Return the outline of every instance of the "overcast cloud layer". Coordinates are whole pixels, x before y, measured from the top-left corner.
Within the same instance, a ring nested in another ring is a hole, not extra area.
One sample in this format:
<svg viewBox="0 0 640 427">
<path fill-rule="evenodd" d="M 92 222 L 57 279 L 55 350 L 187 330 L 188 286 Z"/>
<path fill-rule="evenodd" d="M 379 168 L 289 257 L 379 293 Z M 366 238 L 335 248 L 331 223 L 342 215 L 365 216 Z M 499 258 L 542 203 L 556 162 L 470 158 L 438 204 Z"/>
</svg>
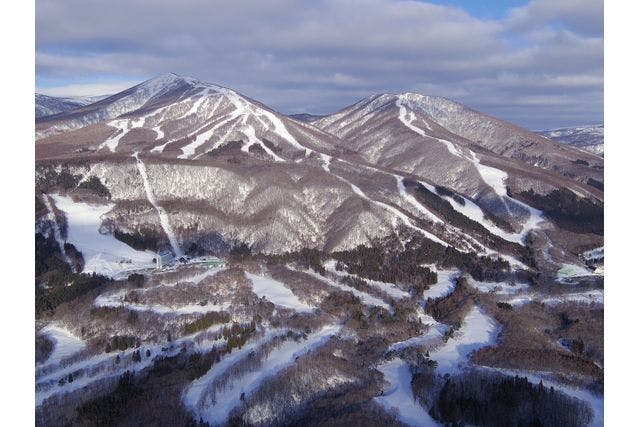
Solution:
<svg viewBox="0 0 640 427">
<path fill-rule="evenodd" d="M 133 82 L 170 71 L 229 87 L 284 112 L 331 113 L 373 93 L 407 91 L 448 97 L 477 109 L 527 127 L 537 129 L 603 122 L 603 1 L 593 0 L 534 0 L 519 8 L 509 10 L 501 21 L 475 18 L 461 8 L 411 1 L 376 0 L 334 1 L 309 1 L 113 0 L 36 0 L 36 73 L 38 90 L 57 95 L 100 94 L 128 86 Z"/>
</svg>

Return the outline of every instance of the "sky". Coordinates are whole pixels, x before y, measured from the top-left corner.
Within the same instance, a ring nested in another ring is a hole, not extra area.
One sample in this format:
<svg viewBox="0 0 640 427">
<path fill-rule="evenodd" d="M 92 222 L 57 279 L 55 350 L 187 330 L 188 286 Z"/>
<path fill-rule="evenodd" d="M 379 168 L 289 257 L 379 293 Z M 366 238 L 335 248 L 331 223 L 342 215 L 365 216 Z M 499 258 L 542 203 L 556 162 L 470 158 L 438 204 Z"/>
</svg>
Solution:
<svg viewBox="0 0 640 427">
<path fill-rule="evenodd" d="M 156 75 L 171 72 L 228 87 L 286 114 L 304 112 L 318 114 L 333 113 L 371 94 L 410 92 L 447 97 L 470 107 L 534 130 L 603 122 L 603 0 L 436 0 L 430 1 L 396 0 L 236 1 L 195 0 L 36 0 L 36 91 L 56 96 L 99 95 L 117 92 Z"/>
</svg>

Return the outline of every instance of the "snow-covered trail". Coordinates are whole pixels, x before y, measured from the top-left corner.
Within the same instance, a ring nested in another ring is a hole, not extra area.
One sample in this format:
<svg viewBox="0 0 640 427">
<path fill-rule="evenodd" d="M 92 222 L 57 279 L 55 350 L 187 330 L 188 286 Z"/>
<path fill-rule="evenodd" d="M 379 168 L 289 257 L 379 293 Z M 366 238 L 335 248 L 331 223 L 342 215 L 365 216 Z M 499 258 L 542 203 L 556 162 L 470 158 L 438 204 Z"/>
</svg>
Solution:
<svg viewBox="0 0 640 427">
<path fill-rule="evenodd" d="M 429 286 L 429 288 L 423 292 L 423 297 L 425 302 L 431 298 L 440 298 L 446 296 L 451 293 L 455 289 L 455 285 L 454 281 L 455 277 L 459 272 L 456 270 L 436 270 L 437 278 L 437 282 L 434 284 Z"/>
<path fill-rule="evenodd" d="M 424 131 L 413 124 L 413 122 L 416 118 L 414 113 L 412 111 L 408 111 L 403 103 L 406 97 L 405 94 L 399 95 L 395 105 L 399 108 L 399 119 L 405 126 L 421 136 L 434 139 L 442 143 L 453 156 L 462 157 L 460 150 L 450 141 L 440 138 L 429 136 Z M 424 125 L 431 131 L 430 125 L 423 121 Z"/>
<path fill-rule="evenodd" d="M 517 234 L 517 242 L 521 242 L 525 235 L 530 231 L 538 227 L 543 220 L 542 216 L 542 212 L 508 196 L 505 182 L 509 175 L 504 171 L 481 163 L 476 153 L 468 149 L 471 155 L 466 155 L 450 141 L 440 138 L 428 136 L 425 131 L 415 126 L 413 122 L 416 118 L 414 113 L 406 108 L 403 102 L 406 99 L 401 94 L 396 101 L 396 105 L 399 109 L 399 119 L 405 126 L 421 136 L 428 138 L 433 138 L 444 144 L 452 155 L 468 160 L 472 163 L 483 181 L 503 200 L 506 209 L 510 212 L 509 204 L 504 201 L 507 199 L 529 211 L 529 217 L 527 221 L 523 226 L 522 232 Z M 495 226 L 487 229 L 495 234 L 506 234 Z M 477 219 L 477 212 L 469 211 L 461 212 L 466 215 L 473 214 Z M 507 233 L 508 238 L 504 236 L 507 240 L 514 241 L 515 236 Z M 484 226 L 486 222 L 480 222 Z M 428 124 L 423 124 L 429 128 Z M 452 203 L 456 209 L 455 203 Z"/>
<path fill-rule="evenodd" d="M 252 146 L 257 145 L 277 162 L 285 162 L 285 160 L 277 155 L 268 147 L 260 140 L 256 136 L 255 130 L 253 126 L 245 124 L 247 115 L 243 121 L 243 126 L 239 129 L 248 139 L 248 141 L 242 145 L 241 150 L 242 151 L 249 154 L 249 150 Z"/>
<path fill-rule="evenodd" d="M 99 145 L 98 150 L 106 147 L 112 152 L 114 152 L 119 144 L 121 138 L 131 129 L 129 125 L 130 121 L 126 119 L 118 119 L 107 123 L 108 126 L 112 126 L 116 128 L 116 129 L 104 142 Z"/>
<path fill-rule="evenodd" d="M 468 282 L 471 286 L 481 292 L 486 293 L 493 293 L 496 295 L 512 295 L 517 293 L 521 293 L 526 291 L 531 287 L 525 283 L 515 283 L 511 284 L 506 282 L 489 282 L 477 281 L 470 277 L 469 276 Z"/>
<path fill-rule="evenodd" d="M 116 308 L 121 307 L 129 310 L 141 312 L 152 312 L 162 315 L 169 314 L 173 315 L 192 314 L 204 314 L 215 311 L 222 311 L 226 310 L 230 307 L 230 303 L 214 304 L 207 301 L 203 304 L 201 303 L 179 304 L 168 305 L 156 303 L 134 303 L 126 300 L 126 296 L 130 289 L 122 289 L 115 292 L 109 292 L 99 295 L 94 301 L 94 307 L 109 307 Z M 178 283 L 190 283 L 196 286 L 206 278 L 214 276 L 225 269 L 225 267 L 209 267 L 203 271 L 193 275 L 176 280 L 172 280 L 166 283 L 162 281 L 158 285 L 136 289 L 135 292 L 139 294 L 145 294 L 150 291 L 160 288 L 171 288 L 177 286 Z"/>
<path fill-rule="evenodd" d="M 315 308 L 303 302 L 287 287 L 282 283 L 266 276 L 261 276 L 245 272 L 246 277 L 251 281 L 254 293 L 259 297 L 264 297 L 276 305 L 294 310 L 300 312 L 313 312 Z"/>
<path fill-rule="evenodd" d="M 522 239 L 522 233 L 510 233 L 502 229 L 486 219 L 482 210 L 476 203 L 465 197 L 460 195 L 465 201 L 464 205 L 462 205 L 449 196 L 445 195 L 439 194 L 434 186 L 424 182 L 420 182 L 426 189 L 443 199 L 449 202 L 453 209 L 470 219 L 480 224 L 491 233 L 508 241 L 517 243 L 521 243 Z"/>
<path fill-rule="evenodd" d="M 354 193 L 365 200 L 381 207 L 392 213 L 396 220 L 402 222 L 408 227 L 418 232 L 427 238 L 448 248 L 450 245 L 431 233 L 423 229 L 412 224 L 408 216 L 401 212 L 396 208 L 386 203 L 374 200 L 368 196 L 357 186 L 341 176 L 332 173 L 332 175 L 339 179 L 341 181 L 349 185 Z"/>
<path fill-rule="evenodd" d="M 544 223 L 543 212 L 513 198 L 508 195 L 506 183 L 508 176 L 506 172 L 496 168 L 481 164 L 475 152 L 471 151 L 471 158 L 469 158 L 474 164 L 480 175 L 487 185 L 489 185 L 499 197 L 503 200 L 505 207 L 510 214 L 511 212 L 509 205 L 505 200 L 508 200 L 529 212 L 529 216 L 526 222 L 522 225 L 523 229 L 518 234 L 521 242 L 529 231 L 538 228 L 543 221 Z"/>
<path fill-rule="evenodd" d="M 161 225 L 168 238 L 175 256 L 179 257 L 184 255 L 178 244 L 177 240 L 172 228 L 167 214 L 164 208 L 158 204 L 152 189 L 149 183 L 145 164 L 139 157 L 137 151 L 132 155 L 136 160 L 137 167 L 142 179 L 148 201 L 152 204 L 158 213 Z"/>
<path fill-rule="evenodd" d="M 440 375 L 457 373 L 461 367 L 468 363 L 467 358 L 472 351 L 490 344 L 495 340 L 497 333 L 497 323 L 483 313 L 476 305 L 465 318 L 461 327 L 446 343 L 442 344 L 442 336 L 449 327 L 436 321 L 430 316 L 423 314 L 419 316 L 424 323 L 429 325 L 429 329 L 422 335 L 403 341 L 395 343 L 389 347 L 389 351 L 400 350 L 408 347 L 427 346 L 435 349 L 429 350 L 430 358 L 438 362 L 437 371 Z M 384 374 L 385 381 L 390 382 L 390 387 L 384 389 L 384 395 L 374 398 L 388 410 L 397 408 L 400 419 L 411 426 L 424 426 L 439 425 L 414 398 L 411 383 L 412 376 L 407 363 L 401 359 L 395 358 L 390 361 L 383 363 L 376 368 Z"/>
<path fill-rule="evenodd" d="M 340 326 L 335 324 L 325 326 L 318 331 L 308 335 L 307 340 L 293 341 L 286 341 L 271 351 L 267 357 L 262 361 L 259 369 L 243 373 L 238 377 L 230 378 L 222 389 L 211 390 L 209 384 L 249 353 L 249 349 L 243 349 L 228 359 L 218 364 L 214 364 L 210 372 L 190 385 L 183 396 L 183 401 L 197 419 L 201 418 L 212 425 L 222 424 L 226 421 L 233 409 L 241 404 L 240 396 L 244 393 L 247 397 L 258 388 L 267 379 L 295 363 L 296 358 L 322 345 L 340 330 Z"/>
<path fill-rule="evenodd" d="M 64 249 L 64 245 L 60 230 L 60 228 L 55 216 L 55 214 L 49 199 L 49 195 L 43 194 L 41 197 L 48 211 L 47 217 L 52 223 L 52 227 L 53 233 L 62 255 L 66 263 L 73 268 L 73 263 L 66 253 Z"/>
<path fill-rule="evenodd" d="M 430 353 L 431 359 L 438 362 L 438 372 L 442 374 L 453 374 L 458 372 L 461 366 L 467 363 L 467 357 L 473 351 L 480 348 L 494 343 L 497 335 L 498 327 L 496 322 L 490 317 L 485 314 L 475 305 L 465 317 L 461 327 L 444 345 L 434 350 Z"/>
<path fill-rule="evenodd" d="M 587 261 L 592 260 L 597 260 L 603 258 L 604 258 L 604 246 L 602 246 L 583 252 L 581 255 L 582 258 Z"/>
<path fill-rule="evenodd" d="M 417 201 L 415 197 L 408 192 L 406 187 L 404 184 L 402 176 L 396 175 L 397 184 L 398 190 L 402 196 L 407 202 L 413 206 L 420 212 L 434 222 L 441 224 L 445 222 L 439 218 L 439 217 L 429 210 L 419 202 Z"/>
<path fill-rule="evenodd" d="M 174 356 L 181 352 L 183 348 L 192 353 L 210 351 L 212 346 L 222 344 L 223 340 L 214 340 L 212 337 L 219 333 L 225 325 L 216 325 L 206 330 L 183 337 L 170 343 L 165 343 L 142 347 L 140 352 L 143 356 L 139 362 L 135 362 L 131 359 L 136 348 L 130 348 L 124 351 L 107 353 L 99 353 L 71 364 L 63 366 L 48 365 L 36 368 L 36 407 L 40 406 L 47 399 L 55 395 L 69 393 L 83 388 L 90 384 L 100 381 L 117 378 L 128 370 L 140 371 L 153 365 L 155 357 L 159 355 L 167 357 Z M 72 373 L 73 381 L 68 383 L 67 378 Z M 120 358 L 120 363 L 113 362 L 118 354 Z M 146 350 L 150 350 L 150 357 L 145 356 Z M 64 384 L 59 384 L 59 379 L 64 379 Z"/>
<path fill-rule="evenodd" d="M 64 212 L 67 219 L 67 242 L 71 243 L 82 253 L 84 260 L 84 267 L 83 272 L 100 274 L 112 277 L 118 277 L 129 271 L 154 267 L 153 260 L 155 253 L 135 250 L 111 235 L 99 233 L 102 222 L 101 217 L 113 208 L 113 204 L 98 205 L 76 202 L 70 197 L 58 195 L 50 195 L 59 209 Z"/>
<path fill-rule="evenodd" d="M 45 367 L 59 364 L 63 360 L 77 353 L 85 348 L 86 346 L 85 342 L 80 338 L 76 336 L 69 330 L 52 324 L 49 324 L 40 331 L 41 334 L 47 336 L 53 343 L 53 350 L 47 359 L 38 365 Z"/>
<path fill-rule="evenodd" d="M 377 369 L 383 373 L 385 381 L 389 383 L 389 386 L 385 388 L 382 395 L 374 398 L 376 402 L 380 403 L 388 412 L 397 409 L 400 420 L 410 426 L 420 427 L 435 426 L 440 426 L 417 401 L 414 397 L 411 385 L 412 376 L 408 364 L 399 358 L 395 358 L 378 366 Z"/>
<path fill-rule="evenodd" d="M 150 304 L 136 303 L 125 301 L 126 296 L 129 291 L 128 289 L 124 289 L 117 292 L 104 295 L 99 295 L 94 301 L 94 306 L 99 307 L 124 308 L 128 310 L 142 312 L 153 312 L 160 315 L 169 314 L 175 315 L 190 314 L 205 314 L 211 312 L 217 312 L 227 310 L 231 305 L 230 303 L 216 304 L 207 303 L 203 305 L 198 303 L 168 306 L 168 305 L 153 303 Z"/>
<path fill-rule="evenodd" d="M 382 300 L 370 294 L 342 284 L 323 276 L 316 272 L 310 269 L 304 271 L 305 273 L 314 277 L 330 286 L 341 289 L 341 290 L 352 293 L 356 297 L 360 300 L 363 304 L 371 306 L 379 306 L 385 308 L 388 312 L 393 312 L 392 308 L 389 304 Z"/>
<path fill-rule="evenodd" d="M 215 132 L 216 130 L 238 118 L 240 115 L 239 111 L 235 110 L 207 131 L 197 135 L 194 141 L 187 145 L 181 148 L 182 154 L 177 157 L 185 159 L 195 154 L 195 150 L 201 146 L 209 140 Z M 211 148 L 214 149 L 220 146 L 226 139 L 226 135 L 222 138 Z M 164 147 L 167 143 L 162 146 L 164 150 Z"/>
<path fill-rule="evenodd" d="M 412 347 L 423 347 L 429 349 L 435 348 L 437 346 L 442 343 L 442 338 L 444 334 L 449 328 L 447 325 L 437 322 L 434 318 L 418 309 L 417 316 L 428 329 L 423 333 L 403 341 L 395 342 L 389 346 L 388 351 L 394 351 Z"/>
<path fill-rule="evenodd" d="M 189 136 L 196 135 L 195 141 L 181 148 L 182 152 L 179 158 L 189 158 L 195 154 L 195 150 L 210 140 L 216 131 L 225 125 L 234 122 L 223 137 L 219 138 L 212 148 L 213 149 L 220 147 L 235 129 L 249 139 L 242 145 L 242 151 L 247 152 L 252 145 L 258 145 L 278 163 L 286 161 L 277 155 L 256 136 L 256 129 L 248 122 L 249 118 L 253 118 L 259 122 L 263 131 L 271 131 L 297 149 L 305 151 L 307 157 L 313 151 L 303 146 L 289 133 L 284 124 L 275 114 L 254 105 L 232 90 L 216 86 L 215 94 L 220 95 L 213 109 L 214 112 L 219 106 L 222 100 L 228 101 L 235 109 L 211 128 L 202 133 L 198 134 L 205 126 L 198 129 Z M 209 94 L 208 92 L 202 95 L 203 97 Z"/>
<path fill-rule="evenodd" d="M 539 294 L 531 293 L 518 296 L 508 299 L 506 302 L 513 306 L 520 306 L 535 301 L 551 306 L 553 306 L 569 302 L 591 305 L 602 306 L 604 305 L 604 289 L 594 289 L 578 292 L 573 292 L 556 295 L 549 295 L 545 296 Z"/>
<path fill-rule="evenodd" d="M 190 383 L 184 391 L 182 395 L 182 400 L 186 407 L 194 414 L 200 414 L 207 405 L 206 401 L 213 401 L 215 397 L 215 393 L 209 389 L 210 384 L 223 375 L 234 365 L 247 356 L 253 351 L 271 340 L 278 335 L 283 335 L 287 332 L 281 329 L 267 331 L 262 337 L 246 343 L 242 348 L 233 350 L 230 354 L 224 356 L 220 362 L 213 365 L 206 374 Z"/>
<path fill-rule="evenodd" d="M 408 298 L 412 297 L 409 293 L 399 288 L 396 284 L 383 282 L 361 277 L 344 271 L 340 271 L 336 269 L 337 262 L 333 260 L 325 262 L 324 266 L 326 270 L 341 277 L 351 277 L 360 279 L 381 290 L 391 297 L 397 299 Z"/>
</svg>

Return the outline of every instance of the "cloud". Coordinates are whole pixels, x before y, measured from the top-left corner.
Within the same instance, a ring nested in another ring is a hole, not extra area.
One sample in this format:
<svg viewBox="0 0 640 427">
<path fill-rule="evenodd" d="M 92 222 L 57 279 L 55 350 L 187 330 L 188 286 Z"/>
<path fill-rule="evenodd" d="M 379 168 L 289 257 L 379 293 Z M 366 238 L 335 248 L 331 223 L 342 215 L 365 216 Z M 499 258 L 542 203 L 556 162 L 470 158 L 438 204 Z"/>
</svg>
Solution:
<svg viewBox="0 0 640 427">
<path fill-rule="evenodd" d="M 171 71 L 228 86 L 286 113 L 304 111 L 315 113 L 330 113 L 373 93 L 410 91 L 452 97 L 475 108 L 530 127 L 550 127 L 573 124 L 559 120 L 602 121 L 603 40 L 601 26 L 601 3 L 589 1 L 533 1 L 523 7 L 511 10 L 503 20 L 480 20 L 459 8 L 414 1 L 374 0 L 297 2 L 290 0 L 256 1 L 164 0 L 114 0 L 107 2 L 80 0 L 36 0 L 36 73 L 38 79 L 83 80 L 114 76 L 129 81 L 136 76 L 151 76 Z M 523 107 L 523 99 L 533 96 L 550 101 L 546 104 L 533 102 Z M 584 102 L 596 103 L 585 113 Z"/>
<path fill-rule="evenodd" d="M 600 0 L 533 0 L 529 4 L 512 10 L 507 21 L 510 28 L 522 31 L 531 31 L 537 27 L 554 26 L 561 26 L 573 32 L 590 36 L 601 36 L 603 32 L 604 2 Z"/>
<path fill-rule="evenodd" d="M 39 93 L 51 96 L 65 97 L 70 96 L 94 96 L 115 94 L 141 82 L 138 81 L 118 81 L 116 82 L 93 83 L 81 84 L 71 84 L 52 87 L 36 87 L 36 92 Z"/>
</svg>

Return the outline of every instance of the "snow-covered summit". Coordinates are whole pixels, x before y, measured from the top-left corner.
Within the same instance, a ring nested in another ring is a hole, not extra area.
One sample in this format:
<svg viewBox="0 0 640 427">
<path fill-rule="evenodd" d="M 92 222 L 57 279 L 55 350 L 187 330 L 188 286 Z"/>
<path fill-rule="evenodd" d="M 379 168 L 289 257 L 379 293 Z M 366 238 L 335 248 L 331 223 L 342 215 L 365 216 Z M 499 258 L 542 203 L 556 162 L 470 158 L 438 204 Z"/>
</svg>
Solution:
<svg viewBox="0 0 640 427">
<path fill-rule="evenodd" d="M 167 73 L 148 80 L 83 109 L 74 110 L 72 114 L 57 116 L 53 119 L 38 122 L 36 128 L 36 139 L 54 137 L 59 133 L 77 130 L 74 137 L 92 142 L 90 149 L 132 153 L 137 151 L 142 152 L 161 153 L 184 159 L 190 159 L 221 148 L 230 142 L 240 142 L 241 151 L 279 161 L 297 156 L 301 153 L 308 156 L 313 148 L 331 149 L 331 145 L 325 142 L 326 135 L 309 126 L 303 126 L 298 122 L 280 114 L 264 105 L 223 86 L 202 82 L 194 78 L 180 76 L 174 73 Z M 304 135 L 295 136 L 296 130 Z M 89 125 L 97 125 L 84 131 Z"/>
</svg>

